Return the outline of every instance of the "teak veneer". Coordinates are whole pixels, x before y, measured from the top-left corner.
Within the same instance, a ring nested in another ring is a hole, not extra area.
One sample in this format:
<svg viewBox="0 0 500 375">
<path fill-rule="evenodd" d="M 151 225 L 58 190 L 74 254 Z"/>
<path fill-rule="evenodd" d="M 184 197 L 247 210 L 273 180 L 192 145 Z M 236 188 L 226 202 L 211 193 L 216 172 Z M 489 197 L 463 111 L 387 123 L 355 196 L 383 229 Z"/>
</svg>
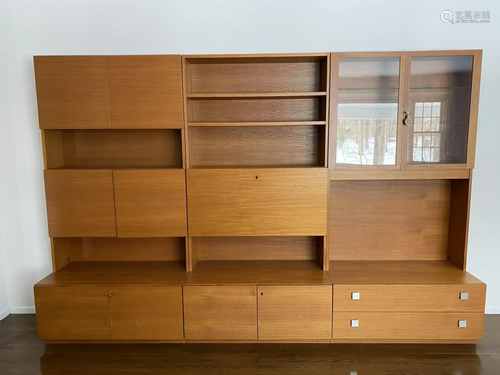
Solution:
<svg viewBox="0 0 500 375">
<path fill-rule="evenodd" d="M 34 60 L 39 116 L 43 150 L 48 223 L 54 272 L 34 286 L 39 337 L 47 342 L 90 343 L 168 342 L 430 343 L 473 343 L 482 338 L 486 285 L 466 271 L 468 225 L 477 125 L 481 51 L 448 51 L 237 55 L 36 56 Z"/>
</svg>

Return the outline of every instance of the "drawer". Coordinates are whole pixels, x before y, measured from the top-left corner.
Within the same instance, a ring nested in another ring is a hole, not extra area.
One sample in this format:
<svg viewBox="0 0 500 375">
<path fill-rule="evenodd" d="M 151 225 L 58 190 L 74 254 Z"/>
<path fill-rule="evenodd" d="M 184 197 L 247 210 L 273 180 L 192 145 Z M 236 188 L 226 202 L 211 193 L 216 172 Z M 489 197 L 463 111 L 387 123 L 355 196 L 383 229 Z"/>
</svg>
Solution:
<svg viewBox="0 0 500 375">
<path fill-rule="evenodd" d="M 333 311 L 415 311 L 430 312 L 451 311 L 484 312 L 486 284 L 460 284 L 456 285 L 334 285 Z"/>
<path fill-rule="evenodd" d="M 484 326 L 484 314 L 467 312 L 461 313 L 438 313 L 364 312 L 334 312 L 333 317 L 333 339 L 376 340 L 478 340 L 482 338 Z"/>
</svg>

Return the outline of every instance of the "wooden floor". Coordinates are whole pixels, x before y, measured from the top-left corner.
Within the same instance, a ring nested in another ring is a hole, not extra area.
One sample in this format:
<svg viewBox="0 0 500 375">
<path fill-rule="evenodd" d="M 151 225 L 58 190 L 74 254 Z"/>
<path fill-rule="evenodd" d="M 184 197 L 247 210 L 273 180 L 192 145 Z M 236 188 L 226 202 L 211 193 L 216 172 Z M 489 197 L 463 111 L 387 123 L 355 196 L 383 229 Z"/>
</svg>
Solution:
<svg viewBox="0 0 500 375">
<path fill-rule="evenodd" d="M 329 374 L 364 375 L 368 374 L 455 375 L 500 375 L 500 315 L 489 315 L 486 319 L 485 337 L 477 346 L 469 345 L 276 345 L 203 345 L 199 344 L 177 345 L 45 345 L 37 339 L 35 317 L 31 315 L 12 315 L 0 322 L 0 375 L 21 374 L 25 375 L 40 374 L 90 374 L 94 375 L 105 374 L 175 375 L 208 374 L 240 375 L 255 374 L 291 374 L 318 375 Z"/>
</svg>

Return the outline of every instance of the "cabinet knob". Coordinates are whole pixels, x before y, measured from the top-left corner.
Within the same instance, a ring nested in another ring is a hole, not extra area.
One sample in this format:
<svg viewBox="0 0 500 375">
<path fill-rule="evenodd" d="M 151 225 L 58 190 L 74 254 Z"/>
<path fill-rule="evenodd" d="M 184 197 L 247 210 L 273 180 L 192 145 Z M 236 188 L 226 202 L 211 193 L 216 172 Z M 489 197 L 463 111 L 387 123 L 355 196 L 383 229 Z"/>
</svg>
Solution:
<svg viewBox="0 0 500 375">
<path fill-rule="evenodd" d="M 351 320 L 350 322 L 350 326 L 353 327 L 359 327 L 359 320 L 355 319 L 356 320 Z"/>
<path fill-rule="evenodd" d="M 410 116 L 410 112 L 408 111 L 404 111 L 404 116 L 405 116 L 403 120 L 403 124 L 408 126 L 412 125 L 413 122 Z"/>
<path fill-rule="evenodd" d="M 461 292 L 460 295 L 460 300 L 468 300 L 469 296 L 468 292 Z"/>
<path fill-rule="evenodd" d="M 108 298 L 113 298 L 114 297 L 114 293 L 110 293 L 108 296 Z"/>
<path fill-rule="evenodd" d="M 467 326 L 467 320 L 459 320 L 458 323 L 458 327 L 461 328 L 466 328 Z"/>
<path fill-rule="evenodd" d="M 354 300 L 359 300 L 360 298 L 360 292 L 352 292 L 351 295 L 351 299 Z"/>
</svg>

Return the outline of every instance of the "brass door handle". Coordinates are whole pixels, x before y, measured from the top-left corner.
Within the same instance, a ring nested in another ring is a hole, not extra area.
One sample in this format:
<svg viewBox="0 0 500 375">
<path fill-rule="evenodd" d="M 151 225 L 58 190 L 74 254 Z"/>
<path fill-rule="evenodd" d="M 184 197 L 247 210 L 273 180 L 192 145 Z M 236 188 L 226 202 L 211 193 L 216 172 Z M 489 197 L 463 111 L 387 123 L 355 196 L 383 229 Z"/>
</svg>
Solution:
<svg viewBox="0 0 500 375">
<path fill-rule="evenodd" d="M 410 112 L 408 111 L 404 111 L 404 116 L 405 116 L 403 120 L 403 124 L 407 126 L 413 125 L 412 124 L 413 122 L 410 116 Z"/>
</svg>

